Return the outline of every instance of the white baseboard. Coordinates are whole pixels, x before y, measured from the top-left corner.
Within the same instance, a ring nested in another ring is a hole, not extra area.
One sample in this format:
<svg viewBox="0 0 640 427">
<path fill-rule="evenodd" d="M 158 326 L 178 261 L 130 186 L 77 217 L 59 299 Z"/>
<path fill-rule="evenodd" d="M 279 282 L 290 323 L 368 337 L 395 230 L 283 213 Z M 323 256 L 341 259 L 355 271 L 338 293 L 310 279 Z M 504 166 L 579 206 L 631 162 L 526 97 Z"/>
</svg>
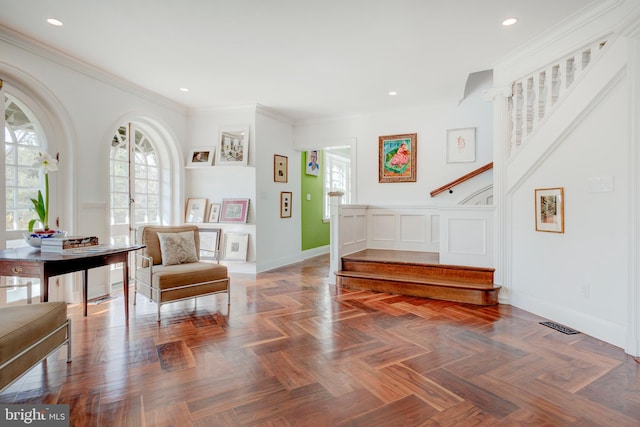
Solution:
<svg viewBox="0 0 640 427">
<path fill-rule="evenodd" d="M 310 249 L 303 251 L 302 254 L 303 259 L 307 259 L 312 258 L 316 256 L 327 254 L 330 252 L 330 245 L 325 245 L 327 246 L 323 246 Z"/>
<path fill-rule="evenodd" d="M 525 310 L 537 315 L 571 328 L 618 347 L 625 349 L 627 342 L 627 325 L 611 322 L 580 312 L 562 307 L 540 299 L 527 295 L 518 294 L 514 292 L 511 297 L 511 305 Z"/>
</svg>

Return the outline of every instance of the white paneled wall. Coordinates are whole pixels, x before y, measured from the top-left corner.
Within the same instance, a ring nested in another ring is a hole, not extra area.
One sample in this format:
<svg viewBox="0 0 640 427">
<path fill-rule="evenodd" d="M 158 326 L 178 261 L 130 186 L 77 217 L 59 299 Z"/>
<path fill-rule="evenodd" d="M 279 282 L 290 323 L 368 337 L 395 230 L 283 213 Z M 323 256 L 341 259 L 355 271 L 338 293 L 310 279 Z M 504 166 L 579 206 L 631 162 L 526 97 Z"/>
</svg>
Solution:
<svg viewBox="0 0 640 427">
<path fill-rule="evenodd" d="M 464 265 L 494 268 L 494 248 L 493 243 L 495 210 L 493 206 L 465 206 L 463 207 L 440 208 L 440 217 L 441 227 L 440 260 L 441 264 Z"/>
<path fill-rule="evenodd" d="M 440 263 L 493 268 L 494 264 L 494 226 L 495 206 L 415 207 L 388 207 L 353 205 L 339 205 L 339 198 L 332 197 L 332 237 L 330 245 L 331 258 L 330 277 L 340 269 L 340 257 L 366 249 L 376 249 L 433 252 L 440 253 Z M 337 242 L 334 236 L 339 236 Z"/>
<path fill-rule="evenodd" d="M 369 226 L 367 234 L 367 247 L 374 249 L 387 249 L 438 252 L 439 232 L 438 208 L 412 207 L 369 207 L 367 211 Z"/>
</svg>

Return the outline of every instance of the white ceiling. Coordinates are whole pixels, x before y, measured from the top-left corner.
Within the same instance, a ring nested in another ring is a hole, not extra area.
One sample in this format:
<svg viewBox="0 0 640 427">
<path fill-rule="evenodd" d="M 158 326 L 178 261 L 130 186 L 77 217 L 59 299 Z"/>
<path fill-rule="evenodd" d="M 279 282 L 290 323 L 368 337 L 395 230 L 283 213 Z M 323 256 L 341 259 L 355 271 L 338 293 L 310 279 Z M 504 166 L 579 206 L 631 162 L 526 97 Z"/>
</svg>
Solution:
<svg viewBox="0 0 640 427">
<path fill-rule="evenodd" d="M 471 73 L 490 69 L 495 62 L 593 2 L 589 0 L 179 0 L 0 0 L 0 24 L 191 108 L 221 107 L 259 103 L 297 120 L 403 108 L 429 103 L 458 102 L 462 97 L 467 76 Z M 511 16 L 519 17 L 519 23 L 511 27 L 501 27 L 501 20 Z M 51 16 L 63 21 L 64 26 L 55 28 L 44 21 Z M 387 94 L 391 89 L 399 93 L 393 98 Z M 188 93 L 179 92 L 180 87 L 190 88 Z"/>
</svg>

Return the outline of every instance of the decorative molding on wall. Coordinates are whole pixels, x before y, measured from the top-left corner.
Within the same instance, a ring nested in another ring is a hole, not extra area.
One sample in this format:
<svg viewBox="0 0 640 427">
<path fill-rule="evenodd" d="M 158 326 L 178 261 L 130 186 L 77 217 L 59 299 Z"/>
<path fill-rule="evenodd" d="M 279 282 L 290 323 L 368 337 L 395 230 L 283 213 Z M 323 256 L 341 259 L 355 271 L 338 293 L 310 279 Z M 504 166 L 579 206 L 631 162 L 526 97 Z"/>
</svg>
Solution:
<svg viewBox="0 0 640 427">
<path fill-rule="evenodd" d="M 466 255 L 472 255 L 487 256 L 487 250 L 487 223 L 487 219 L 469 218 L 448 218 L 449 223 L 447 227 L 449 233 L 447 234 L 449 254 Z"/>
<path fill-rule="evenodd" d="M 440 207 L 440 233 L 441 237 L 440 248 L 440 260 L 441 264 L 462 265 L 494 268 L 494 226 L 495 208 L 491 206 L 460 206 L 456 207 Z"/>
<path fill-rule="evenodd" d="M 293 126 L 295 123 L 294 119 L 273 109 L 266 106 L 260 104 L 256 104 L 255 109 L 257 114 L 260 114 L 287 125 Z"/>
<path fill-rule="evenodd" d="M 439 220 L 437 208 L 420 206 L 412 207 L 379 207 L 371 206 L 367 211 L 367 216 L 369 220 L 369 227 L 367 237 L 367 247 L 373 249 L 387 249 L 438 252 L 439 240 Z M 434 220 L 437 225 L 434 227 Z"/>
</svg>

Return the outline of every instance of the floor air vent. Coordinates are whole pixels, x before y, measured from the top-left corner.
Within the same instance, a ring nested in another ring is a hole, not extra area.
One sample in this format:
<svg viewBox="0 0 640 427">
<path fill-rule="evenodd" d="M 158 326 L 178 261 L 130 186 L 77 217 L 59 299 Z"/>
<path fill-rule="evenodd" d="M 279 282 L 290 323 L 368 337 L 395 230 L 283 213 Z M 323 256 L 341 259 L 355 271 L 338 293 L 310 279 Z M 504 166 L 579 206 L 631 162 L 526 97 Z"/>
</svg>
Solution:
<svg viewBox="0 0 640 427">
<path fill-rule="evenodd" d="M 579 332 L 570 328 L 564 326 L 553 322 L 541 322 L 539 323 L 543 325 L 559 331 L 565 334 L 571 335 L 574 334 L 578 334 Z"/>
</svg>

